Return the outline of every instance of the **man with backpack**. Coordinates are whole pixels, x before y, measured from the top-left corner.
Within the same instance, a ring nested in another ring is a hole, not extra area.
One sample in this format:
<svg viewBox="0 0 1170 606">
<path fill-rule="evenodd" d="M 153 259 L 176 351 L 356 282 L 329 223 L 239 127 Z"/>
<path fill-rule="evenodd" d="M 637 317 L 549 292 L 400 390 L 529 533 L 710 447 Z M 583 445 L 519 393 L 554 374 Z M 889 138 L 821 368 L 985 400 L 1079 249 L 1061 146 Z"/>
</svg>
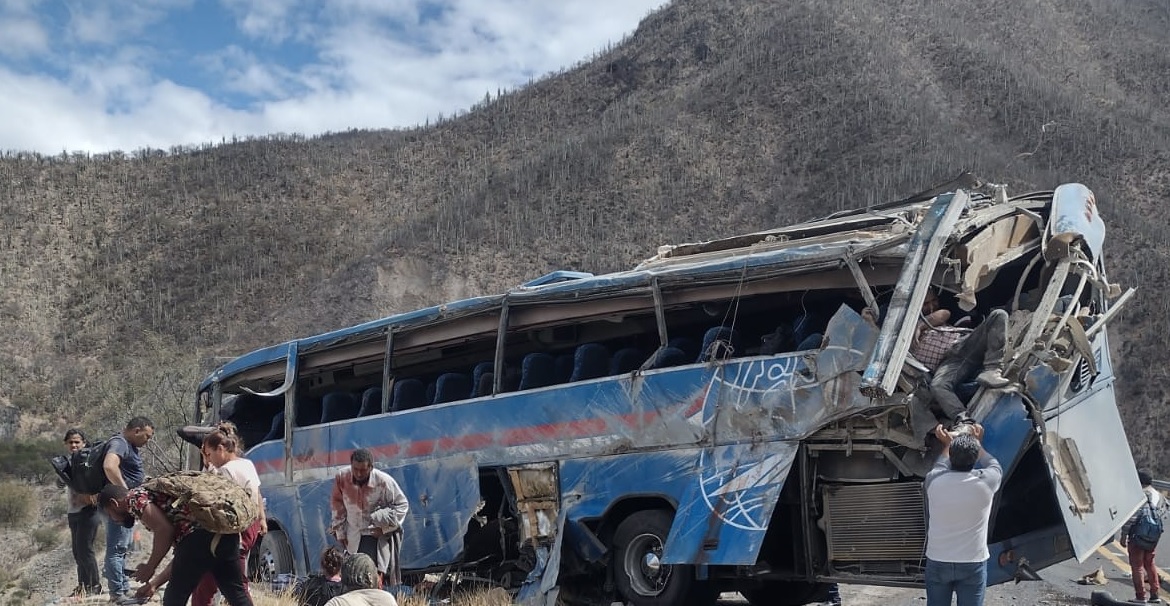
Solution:
<svg viewBox="0 0 1170 606">
<path fill-rule="evenodd" d="M 254 499 L 245 489 L 226 477 L 211 472 L 181 472 L 154 479 L 137 488 L 130 489 L 114 484 L 106 486 L 99 495 L 99 504 L 114 523 L 129 529 L 139 519 L 153 534 L 153 544 L 149 559 L 134 572 L 134 579 L 144 583 L 135 596 L 139 603 L 151 597 L 163 583 L 167 585 L 162 602 L 164 606 L 185 606 L 204 574 L 210 572 L 220 592 L 231 606 L 253 606 L 246 588 L 240 562 L 240 532 L 253 524 L 259 512 Z M 156 575 L 159 566 L 173 545 L 175 553 L 170 565 Z"/>
<path fill-rule="evenodd" d="M 1152 474 L 1144 469 L 1138 471 L 1139 480 L 1146 500 L 1121 529 L 1120 546 L 1127 548 L 1128 555 L 1137 602 L 1146 602 L 1146 584 L 1149 588 L 1149 603 L 1161 603 L 1158 593 L 1159 589 L 1159 578 L 1155 563 L 1155 550 L 1163 530 L 1163 521 L 1166 511 L 1166 502 L 1160 493 L 1152 487 Z"/>
<path fill-rule="evenodd" d="M 130 420 L 122 432 L 111 437 L 104 446 L 103 470 L 109 484 L 126 489 L 137 488 L 145 479 L 145 472 L 139 450 L 149 442 L 154 433 L 153 421 L 143 416 L 137 416 Z M 104 565 L 104 575 L 107 580 L 111 602 L 118 604 L 129 601 L 129 579 L 124 571 L 132 534 L 130 528 L 110 520 L 106 524 L 106 551 Z"/>
</svg>

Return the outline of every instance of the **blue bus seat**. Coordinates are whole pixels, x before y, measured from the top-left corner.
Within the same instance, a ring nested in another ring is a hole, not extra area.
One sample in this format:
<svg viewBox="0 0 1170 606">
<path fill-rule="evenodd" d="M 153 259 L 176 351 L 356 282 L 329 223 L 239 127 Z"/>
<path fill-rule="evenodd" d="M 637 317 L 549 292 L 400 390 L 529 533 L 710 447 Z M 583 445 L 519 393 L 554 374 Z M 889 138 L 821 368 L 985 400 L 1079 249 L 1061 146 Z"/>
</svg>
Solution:
<svg viewBox="0 0 1170 606">
<path fill-rule="evenodd" d="M 339 391 L 329 393 L 324 396 L 322 400 L 322 414 L 320 418 L 320 423 L 326 423 L 353 418 L 357 416 L 360 409 L 360 401 L 352 394 L 347 392 Z"/>
<path fill-rule="evenodd" d="M 318 424 L 322 416 L 323 407 L 321 398 L 315 398 L 305 397 L 303 398 L 298 398 L 295 405 L 295 419 L 296 427 L 306 427 Z"/>
<path fill-rule="evenodd" d="M 649 365 L 647 369 L 657 369 L 683 365 L 687 364 L 693 358 L 681 349 L 674 347 L 667 346 L 657 350 L 652 361 Z"/>
<path fill-rule="evenodd" d="M 617 350 L 610 363 L 609 375 L 618 375 L 631 372 L 639 368 L 646 359 L 645 355 L 641 350 L 632 347 L 628 347 Z"/>
<path fill-rule="evenodd" d="M 700 350 L 698 342 L 694 339 L 687 337 L 673 337 L 668 340 L 667 345 L 669 347 L 683 351 L 686 355 L 687 360 L 694 360 L 698 357 Z"/>
<path fill-rule="evenodd" d="M 466 374 L 458 373 L 444 373 L 437 378 L 436 385 L 436 391 L 433 403 L 437 404 L 462 400 L 470 398 L 471 392 L 471 384 L 470 379 Z"/>
<path fill-rule="evenodd" d="M 283 439 L 285 430 L 285 414 L 283 410 L 277 413 L 272 419 L 270 429 L 268 432 L 258 443 L 273 440 L 278 440 Z M 245 445 L 248 447 L 254 446 L 250 444 Z"/>
<path fill-rule="evenodd" d="M 391 411 L 395 412 L 412 409 L 425 406 L 427 402 L 426 397 L 426 388 L 422 381 L 411 378 L 398 380 L 394 383 Z"/>
<path fill-rule="evenodd" d="M 555 383 L 555 362 L 553 357 L 547 353 L 535 352 L 525 356 L 522 362 L 519 389 L 523 390 L 544 387 Z"/>
<path fill-rule="evenodd" d="M 478 363 L 473 367 L 471 381 L 473 398 L 483 394 L 477 394 L 481 381 L 481 377 L 486 373 L 494 373 L 494 361 L 484 361 Z"/>
<path fill-rule="evenodd" d="M 494 386 L 494 372 L 486 372 L 479 375 L 473 386 L 472 397 L 482 397 L 492 395 Z"/>
<path fill-rule="evenodd" d="M 609 369 L 609 352 L 605 346 L 595 343 L 586 343 L 577 347 L 574 357 L 573 371 L 569 381 L 573 382 L 606 376 Z"/>
<path fill-rule="evenodd" d="M 707 362 L 711 360 L 713 354 L 721 357 L 730 357 L 738 354 L 743 355 L 739 345 L 738 333 L 729 327 L 717 326 L 707 330 L 704 335 L 701 348 L 696 362 Z M 730 354 L 725 350 L 728 346 L 731 350 Z M 723 345 L 715 345 L 719 342 Z"/>
<path fill-rule="evenodd" d="M 505 366 L 503 376 L 501 382 L 501 392 L 504 393 L 518 391 L 523 373 L 513 365 L 511 366 Z"/>
<path fill-rule="evenodd" d="M 382 397 L 383 391 L 381 387 L 370 387 L 363 392 L 361 398 L 361 403 L 358 415 L 360 417 L 368 416 L 382 413 Z"/>
<path fill-rule="evenodd" d="M 567 353 L 556 356 L 554 366 L 554 374 L 555 372 L 554 384 L 561 384 L 569 382 L 572 376 L 574 365 L 574 353 Z"/>
</svg>

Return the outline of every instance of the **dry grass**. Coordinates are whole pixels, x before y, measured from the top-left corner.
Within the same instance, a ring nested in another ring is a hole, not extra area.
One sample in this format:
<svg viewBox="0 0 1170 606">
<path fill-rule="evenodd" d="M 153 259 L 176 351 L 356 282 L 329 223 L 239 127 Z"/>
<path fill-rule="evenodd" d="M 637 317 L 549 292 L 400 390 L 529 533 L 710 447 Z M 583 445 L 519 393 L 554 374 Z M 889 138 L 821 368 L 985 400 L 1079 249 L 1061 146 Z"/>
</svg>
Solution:
<svg viewBox="0 0 1170 606">
<path fill-rule="evenodd" d="M 448 606 L 508 606 L 512 603 L 510 595 L 505 590 L 498 588 L 491 589 L 455 592 Z M 253 584 L 251 590 L 254 606 L 298 606 L 291 592 L 274 593 L 263 589 Z M 431 603 L 423 593 L 401 598 L 398 602 L 400 606 L 431 606 Z"/>
</svg>

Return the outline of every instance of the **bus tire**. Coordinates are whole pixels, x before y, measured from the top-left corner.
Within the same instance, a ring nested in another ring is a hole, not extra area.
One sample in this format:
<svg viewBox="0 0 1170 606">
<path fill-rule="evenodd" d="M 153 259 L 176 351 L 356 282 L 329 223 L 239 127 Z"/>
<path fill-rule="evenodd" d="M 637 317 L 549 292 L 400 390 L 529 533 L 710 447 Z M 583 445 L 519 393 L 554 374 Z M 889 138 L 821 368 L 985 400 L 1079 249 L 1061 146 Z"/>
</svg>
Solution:
<svg viewBox="0 0 1170 606">
<path fill-rule="evenodd" d="M 696 580 L 693 565 L 666 565 L 659 562 L 674 517 L 670 511 L 656 509 L 635 512 L 621 522 L 613 535 L 613 576 L 618 591 L 628 604 L 635 606 L 667 606 L 685 604 L 700 606 L 713 603 L 715 596 L 708 583 Z"/>
<path fill-rule="evenodd" d="M 258 556 L 258 578 L 270 581 L 275 580 L 279 574 L 289 574 L 294 573 L 293 556 L 290 543 L 285 532 L 279 529 L 271 529 L 263 536 L 259 545 Z"/>
<path fill-rule="evenodd" d="M 826 601 L 829 585 L 821 583 L 813 583 L 798 581 L 767 581 L 739 591 L 752 606 L 801 606 Z"/>
</svg>

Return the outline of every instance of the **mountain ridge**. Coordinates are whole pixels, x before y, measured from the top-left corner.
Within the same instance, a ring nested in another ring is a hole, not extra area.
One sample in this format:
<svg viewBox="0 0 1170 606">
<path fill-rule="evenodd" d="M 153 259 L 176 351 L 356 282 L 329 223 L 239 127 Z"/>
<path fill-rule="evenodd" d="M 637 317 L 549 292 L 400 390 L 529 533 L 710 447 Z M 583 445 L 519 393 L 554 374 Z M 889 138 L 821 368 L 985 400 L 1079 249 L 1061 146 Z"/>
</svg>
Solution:
<svg viewBox="0 0 1170 606">
<path fill-rule="evenodd" d="M 1170 194 L 1170 41 L 1170 11 L 1155 1 L 980 1 L 952 7 L 916 0 L 885 3 L 678 0 L 646 17 L 631 36 L 587 62 L 486 100 L 466 113 L 421 128 L 262 138 L 194 149 L 58 158 L 10 153 L 0 159 L 0 220 L 6 253 L 1 263 L 0 325 L 10 337 L 0 348 L 0 399 L 42 416 L 41 432 L 71 420 L 101 423 L 112 401 L 122 410 L 141 409 L 172 379 L 208 372 L 220 356 L 452 299 L 500 291 L 553 269 L 616 271 L 651 255 L 659 244 L 708 239 L 767 228 L 909 195 L 967 168 L 1018 193 L 1079 180 L 1095 191 L 1108 226 L 1107 265 L 1112 280 L 1141 288 L 1113 331 L 1124 416 L 1139 461 L 1158 465 L 1158 425 L 1170 416 L 1163 388 L 1167 355 L 1157 336 L 1166 332 L 1170 307 L 1157 290 L 1170 276 L 1170 217 L 1158 200 Z"/>
</svg>

